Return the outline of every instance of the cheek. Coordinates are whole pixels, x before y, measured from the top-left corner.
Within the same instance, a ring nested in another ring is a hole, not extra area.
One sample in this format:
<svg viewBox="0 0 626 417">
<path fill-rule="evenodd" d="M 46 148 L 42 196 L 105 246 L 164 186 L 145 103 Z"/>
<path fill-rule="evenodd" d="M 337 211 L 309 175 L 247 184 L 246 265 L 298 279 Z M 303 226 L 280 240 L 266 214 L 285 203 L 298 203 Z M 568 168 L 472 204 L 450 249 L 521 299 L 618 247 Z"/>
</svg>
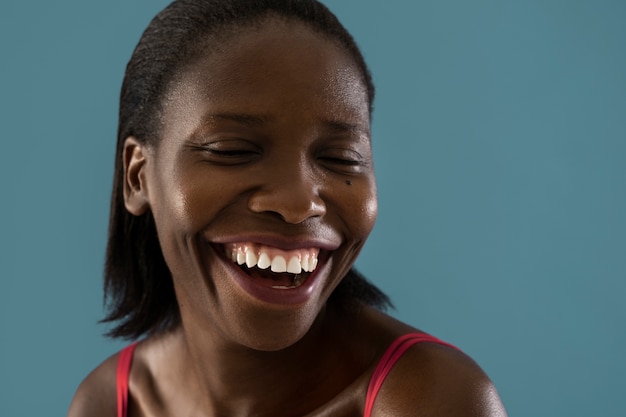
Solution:
<svg viewBox="0 0 626 417">
<path fill-rule="evenodd" d="M 364 225 L 367 229 L 368 236 L 374 226 L 377 217 L 378 211 L 378 202 L 376 189 L 375 184 L 373 184 L 369 193 L 363 204 L 362 212 L 361 214 L 364 220 Z"/>
<path fill-rule="evenodd" d="M 345 194 L 348 204 L 346 205 L 347 213 L 347 221 L 355 238 L 364 240 L 368 237 L 374 226 L 377 217 L 378 209 L 378 204 L 376 186 L 374 179 L 370 179 L 360 184 L 353 181 L 353 185 L 350 186 Z"/>
<path fill-rule="evenodd" d="M 364 205 L 363 213 L 364 217 L 368 219 L 370 232 L 373 227 L 375 223 L 377 217 L 378 211 L 378 206 L 377 193 L 374 191 L 370 197 L 366 201 Z"/>
<path fill-rule="evenodd" d="M 214 182 L 208 181 L 197 175 L 181 175 L 181 173 L 175 173 L 172 175 L 163 177 L 158 198 L 153 209 L 158 228 L 168 227 L 169 233 L 176 234 L 190 235 L 197 232 L 204 227 L 214 214 L 213 211 L 219 202 L 215 200 L 224 195 L 224 190 L 217 188 Z"/>
</svg>

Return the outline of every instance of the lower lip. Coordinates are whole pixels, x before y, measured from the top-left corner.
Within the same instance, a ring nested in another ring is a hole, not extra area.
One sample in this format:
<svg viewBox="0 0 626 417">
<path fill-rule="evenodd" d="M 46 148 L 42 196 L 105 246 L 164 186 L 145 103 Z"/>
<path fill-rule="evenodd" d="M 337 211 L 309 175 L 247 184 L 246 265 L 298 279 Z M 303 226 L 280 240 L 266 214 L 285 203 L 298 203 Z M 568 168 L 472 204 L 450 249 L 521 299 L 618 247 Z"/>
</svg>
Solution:
<svg viewBox="0 0 626 417">
<path fill-rule="evenodd" d="M 256 280 L 247 275 L 242 269 L 231 261 L 222 256 L 220 258 L 230 271 L 230 275 L 238 285 L 241 288 L 249 295 L 258 300 L 269 304 L 278 305 L 290 306 L 303 304 L 310 300 L 320 282 L 317 278 L 318 274 L 326 265 L 327 255 L 322 255 L 319 260 L 318 266 L 313 273 L 311 273 L 301 285 L 291 288 L 274 288 L 259 284 Z"/>
</svg>

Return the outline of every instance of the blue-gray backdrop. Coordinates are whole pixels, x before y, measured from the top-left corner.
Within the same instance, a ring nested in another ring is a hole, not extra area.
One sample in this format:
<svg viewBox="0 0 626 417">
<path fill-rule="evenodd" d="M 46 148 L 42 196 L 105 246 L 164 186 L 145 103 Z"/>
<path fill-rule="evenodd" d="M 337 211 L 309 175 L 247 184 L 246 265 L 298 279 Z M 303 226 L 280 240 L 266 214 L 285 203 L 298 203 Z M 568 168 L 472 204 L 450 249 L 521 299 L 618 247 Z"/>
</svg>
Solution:
<svg viewBox="0 0 626 417">
<path fill-rule="evenodd" d="M 619 0 L 486 0 L 326 1 L 352 31 L 371 66 L 378 89 L 373 131 L 380 192 L 379 222 L 357 265 L 392 297 L 397 307 L 392 314 L 461 347 L 481 364 L 496 383 L 511 416 L 626 416 L 625 389 L 626 239 L 626 2 Z M 0 10 L 0 416 L 64 415 L 77 384 L 95 365 L 122 346 L 101 337 L 102 298 L 101 279 L 116 128 L 117 97 L 126 62 L 144 26 L 167 1 L 3 0 Z"/>
</svg>

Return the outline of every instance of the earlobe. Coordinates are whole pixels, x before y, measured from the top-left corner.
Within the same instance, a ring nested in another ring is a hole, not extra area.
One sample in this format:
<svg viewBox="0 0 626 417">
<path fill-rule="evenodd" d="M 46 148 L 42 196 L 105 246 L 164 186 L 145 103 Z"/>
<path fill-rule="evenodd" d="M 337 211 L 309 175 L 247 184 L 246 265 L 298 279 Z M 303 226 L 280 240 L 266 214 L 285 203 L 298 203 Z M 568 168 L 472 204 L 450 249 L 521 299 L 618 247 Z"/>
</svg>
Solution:
<svg viewBox="0 0 626 417">
<path fill-rule="evenodd" d="M 150 208 L 148 190 L 145 175 L 146 166 L 148 153 L 145 145 L 141 143 L 134 137 L 128 137 L 124 143 L 123 155 L 124 173 L 124 185 L 123 190 L 125 206 L 128 211 L 134 215 L 138 216 L 143 214 Z"/>
</svg>

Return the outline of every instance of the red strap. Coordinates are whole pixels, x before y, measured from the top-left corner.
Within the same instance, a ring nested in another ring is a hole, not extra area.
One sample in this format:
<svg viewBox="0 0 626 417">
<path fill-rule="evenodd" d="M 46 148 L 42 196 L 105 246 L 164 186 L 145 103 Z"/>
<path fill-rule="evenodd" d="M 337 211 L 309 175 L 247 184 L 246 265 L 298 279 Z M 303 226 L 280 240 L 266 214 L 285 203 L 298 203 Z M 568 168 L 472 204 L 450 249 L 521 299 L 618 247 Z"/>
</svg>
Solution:
<svg viewBox="0 0 626 417">
<path fill-rule="evenodd" d="M 382 357 L 372 375 L 368 388 L 366 397 L 364 417 L 370 417 L 376 397 L 385 379 L 395 364 L 409 348 L 415 344 L 425 342 L 431 342 L 447 346 L 456 349 L 456 347 L 428 334 L 416 333 L 410 333 L 402 336 L 395 340 L 385 352 Z"/>
<path fill-rule="evenodd" d="M 138 343 L 133 343 L 125 348 L 121 351 L 118 358 L 116 383 L 117 385 L 117 417 L 127 417 L 128 409 L 128 385 L 131 365 L 134 351 Z"/>
</svg>

